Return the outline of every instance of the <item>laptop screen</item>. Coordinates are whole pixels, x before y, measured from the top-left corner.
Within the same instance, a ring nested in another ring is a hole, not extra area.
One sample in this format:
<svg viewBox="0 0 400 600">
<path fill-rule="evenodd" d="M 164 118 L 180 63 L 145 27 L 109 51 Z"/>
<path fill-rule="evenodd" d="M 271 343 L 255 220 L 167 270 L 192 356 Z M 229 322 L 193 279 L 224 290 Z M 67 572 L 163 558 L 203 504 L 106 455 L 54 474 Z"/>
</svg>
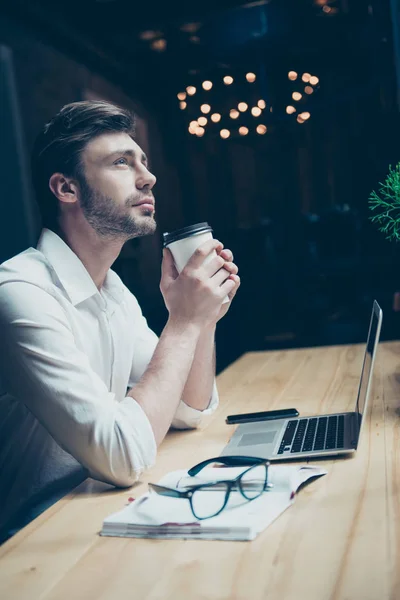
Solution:
<svg viewBox="0 0 400 600">
<path fill-rule="evenodd" d="M 369 329 L 365 354 L 361 375 L 355 412 L 359 413 L 360 421 L 363 414 L 368 396 L 372 375 L 372 371 L 376 348 L 378 343 L 382 319 L 382 312 L 377 302 L 374 301 Z"/>
</svg>

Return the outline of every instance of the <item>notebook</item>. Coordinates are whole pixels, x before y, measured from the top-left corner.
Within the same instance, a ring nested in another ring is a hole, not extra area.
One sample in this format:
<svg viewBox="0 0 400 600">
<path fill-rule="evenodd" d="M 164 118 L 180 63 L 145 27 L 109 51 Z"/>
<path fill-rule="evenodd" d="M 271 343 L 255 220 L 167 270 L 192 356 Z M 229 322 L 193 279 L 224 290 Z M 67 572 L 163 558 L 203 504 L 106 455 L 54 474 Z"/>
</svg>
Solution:
<svg viewBox="0 0 400 600">
<path fill-rule="evenodd" d="M 187 499 L 170 498 L 149 492 L 130 503 L 120 511 L 111 515 L 104 520 L 101 532 L 101 536 L 134 537 L 139 538 L 233 540 L 237 541 L 252 540 L 271 523 L 294 502 L 296 492 L 303 483 L 327 473 L 323 468 L 304 466 L 272 465 L 269 469 L 269 481 L 274 485 L 271 489 L 252 501 L 246 501 L 239 492 L 232 492 L 227 506 L 221 513 L 214 517 L 202 520 L 198 520 L 194 517 Z M 202 469 L 201 476 L 189 477 L 187 471 L 181 470 L 172 472 L 163 477 L 157 484 L 182 490 L 189 485 L 238 477 L 244 468 L 210 468 Z M 225 493 L 218 490 L 202 492 L 202 502 L 217 502 L 216 495 Z"/>
</svg>

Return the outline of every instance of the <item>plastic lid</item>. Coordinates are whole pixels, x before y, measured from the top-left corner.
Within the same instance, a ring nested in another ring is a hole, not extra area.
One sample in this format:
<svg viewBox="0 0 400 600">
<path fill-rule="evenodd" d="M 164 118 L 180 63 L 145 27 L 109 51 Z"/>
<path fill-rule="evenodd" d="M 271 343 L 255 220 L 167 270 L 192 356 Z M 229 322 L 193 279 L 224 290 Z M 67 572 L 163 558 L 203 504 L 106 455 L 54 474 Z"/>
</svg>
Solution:
<svg viewBox="0 0 400 600">
<path fill-rule="evenodd" d="M 208 232 L 212 232 L 212 228 L 210 226 L 207 222 L 202 222 L 193 225 L 178 229 L 172 232 L 163 233 L 163 246 L 165 247 L 169 244 L 176 241 L 186 238 L 199 233 Z"/>
</svg>

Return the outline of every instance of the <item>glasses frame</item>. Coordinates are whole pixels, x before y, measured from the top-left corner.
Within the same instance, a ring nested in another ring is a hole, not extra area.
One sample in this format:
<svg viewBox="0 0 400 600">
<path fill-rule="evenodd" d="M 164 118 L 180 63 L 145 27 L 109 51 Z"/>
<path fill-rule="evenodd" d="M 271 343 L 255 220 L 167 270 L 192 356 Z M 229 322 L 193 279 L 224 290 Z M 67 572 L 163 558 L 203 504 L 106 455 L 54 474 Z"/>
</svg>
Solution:
<svg viewBox="0 0 400 600">
<path fill-rule="evenodd" d="M 177 498 L 185 498 L 189 500 L 190 505 L 193 516 L 198 520 L 203 520 L 214 517 L 221 513 L 228 503 L 231 491 L 237 489 L 248 502 L 260 497 L 264 492 L 273 487 L 268 481 L 268 468 L 271 462 L 260 457 L 237 456 L 225 456 L 205 460 L 188 470 L 188 476 L 196 476 L 200 471 L 208 465 L 215 462 L 223 464 L 227 466 L 249 466 L 249 468 L 242 472 L 239 476 L 232 480 L 220 480 L 192 486 L 184 490 L 179 490 L 156 484 L 149 483 L 149 488 L 158 494 L 165 496 Z M 213 514 L 205 517 L 199 517 L 194 510 L 192 498 L 195 492 L 199 490 L 203 490 L 222 484 L 227 485 L 224 502 L 221 508 Z M 266 469 L 266 475 L 263 487 L 259 494 L 249 499 L 243 491 L 240 481 L 250 470 L 259 465 L 265 465 Z"/>
</svg>

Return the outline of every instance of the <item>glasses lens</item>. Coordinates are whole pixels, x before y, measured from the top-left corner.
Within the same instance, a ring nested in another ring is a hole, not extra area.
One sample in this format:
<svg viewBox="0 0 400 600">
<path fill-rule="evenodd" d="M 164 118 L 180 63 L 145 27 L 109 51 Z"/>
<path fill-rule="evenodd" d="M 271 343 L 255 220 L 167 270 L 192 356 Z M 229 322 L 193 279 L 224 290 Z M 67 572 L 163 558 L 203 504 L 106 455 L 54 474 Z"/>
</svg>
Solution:
<svg viewBox="0 0 400 600">
<path fill-rule="evenodd" d="M 228 485 L 220 483 L 217 490 L 216 490 L 211 486 L 201 490 L 196 490 L 193 494 L 191 499 L 192 503 L 192 510 L 197 519 L 205 519 L 214 516 L 221 511 L 224 506 L 226 497 L 228 490 Z"/>
<path fill-rule="evenodd" d="M 264 463 L 263 465 L 255 465 L 244 473 L 238 482 L 239 484 L 240 490 L 244 497 L 251 500 L 259 496 L 263 493 L 267 481 L 268 467 Z"/>
</svg>

